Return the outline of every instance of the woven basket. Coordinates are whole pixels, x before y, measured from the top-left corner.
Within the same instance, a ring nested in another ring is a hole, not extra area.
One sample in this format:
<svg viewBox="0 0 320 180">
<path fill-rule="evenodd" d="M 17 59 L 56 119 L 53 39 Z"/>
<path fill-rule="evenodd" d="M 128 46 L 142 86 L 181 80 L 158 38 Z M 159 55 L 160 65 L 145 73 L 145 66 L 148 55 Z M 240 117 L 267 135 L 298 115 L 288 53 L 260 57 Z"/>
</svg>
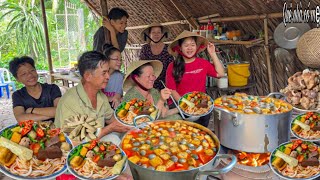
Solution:
<svg viewBox="0 0 320 180">
<path fill-rule="evenodd" d="M 315 68 L 319 68 L 320 66 L 320 29 L 316 28 L 313 29 L 305 33 L 299 40 L 297 46 L 296 52 L 299 59 L 303 64 L 309 67 Z"/>
</svg>

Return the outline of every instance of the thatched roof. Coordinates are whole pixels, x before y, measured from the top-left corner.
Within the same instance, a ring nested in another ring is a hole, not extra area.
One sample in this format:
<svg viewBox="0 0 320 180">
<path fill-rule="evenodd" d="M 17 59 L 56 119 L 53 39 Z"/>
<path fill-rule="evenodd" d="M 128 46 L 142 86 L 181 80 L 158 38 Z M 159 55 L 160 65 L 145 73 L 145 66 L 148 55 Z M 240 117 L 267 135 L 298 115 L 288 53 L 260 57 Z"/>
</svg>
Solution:
<svg viewBox="0 0 320 180">
<path fill-rule="evenodd" d="M 296 56 L 295 50 L 288 50 L 294 56 L 290 62 L 274 57 L 274 51 L 278 46 L 272 41 L 273 33 L 278 24 L 282 22 L 282 13 L 285 1 L 289 6 L 291 2 L 295 8 L 297 3 L 303 2 L 301 10 L 307 9 L 311 10 L 320 4 L 320 0 L 310 0 L 310 5 L 308 9 L 308 0 L 240 0 L 83 0 L 93 12 L 97 12 L 101 14 L 101 10 L 100 1 L 107 1 L 107 6 L 109 10 L 114 7 L 121 7 L 128 11 L 130 17 L 128 21 L 129 37 L 128 44 L 140 44 L 145 42 L 139 37 L 143 29 L 130 29 L 130 27 L 145 25 L 155 22 L 161 23 L 184 20 L 188 20 L 192 22 L 193 18 L 197 20 L 200 17 L 206 16 L 214 14 L 219 14 L 221 18 L 230 17 L 254 15 L 259 15 L 264 17 L 268 14 L 267 26 L 269 39 L 271 39 L 267 45 L 262 44 L 249 48 L 237 45 L 230 45 L 230 48 L 237 49 L 243 59 L 250 62 L 251 79 L 255 82 L 256 86 L 249 94 L 266 95 L 271 91 L 270 84 L 274 85 L 274 91 L 278 91 L 287 85 L 287 78 L 296 72 L 301 71 L 306 67 L 300 62 Z M 257 36 L 259 32 L 264 32 L 264 18 L 259 19 L 240 21 L 235 20 L 226 22 L 228 27 L 241 30 L 242 34 L 254 35 Z M 184 30 L 188 30 L 191 26 L 188 24 L 177 24 L 167 26 L 171 32 L 169 41 L 173 39 Z M 126 49 L 124 58 L 128 61 L 125 61 L 125 65 L 138 57 L 139 50 L 131 49 Z M 267 57 L 267 54 L 270 55 L 270 61 Z M 315 27 L 315 22 L 310 26 Z M 272 66 L 268 69 L 269 64 Z"/>
<path fill-rule="evenodd" d="M 218 13 L 222 17 L 226 17 L 250 15 L 262 14 L 281 13 L 283 9 L 284 0 L 107 0 L 107 6 L 109 10 L 114 7 L 121 7 L 128 11 L 130 17 L 128 21 L 128 27 L 143 25 L 147 25 L 154 22 L 158 22 L 160 23 L 184 20 L 189 17 L 184 17 L 177 9 L 174 4 L 175 3 L 187 12 L 188 16 L 196 18 Z M 228 26 L 232 26 L 241 30 L 245 33 L 256 34 L 257 31 L 263 30 L 263 20 L 257 20 L 255 21 L 245 21 L 228 23 Z M 135 29 L 133 30 L 129 30 L 129 37 L 128 44 L 144 43 L 140 36 L 142 29 Z M 167 26 L 171 32 L 170 39 L 172 39 L 185 29 L 189 29 L 189 25 L 176 24 Z M 100 0 L 82 0 L 87 4 L 89 8 L 101 12 Z M 270 26 L 270 33 L 272 33 L 277 24 L 283 20 L 278 18 L 279 19 L 270 19 L 269 28 Z M 320 0 L 311 0 L 310 8 L 320 4 Z M 307 7 L 307 2 L 303 2 L 303 8 Z M 301 2 L 297 0 L 293 2 Z M 291 1 L 286 2 L 290 3 Z"/>
</svg>

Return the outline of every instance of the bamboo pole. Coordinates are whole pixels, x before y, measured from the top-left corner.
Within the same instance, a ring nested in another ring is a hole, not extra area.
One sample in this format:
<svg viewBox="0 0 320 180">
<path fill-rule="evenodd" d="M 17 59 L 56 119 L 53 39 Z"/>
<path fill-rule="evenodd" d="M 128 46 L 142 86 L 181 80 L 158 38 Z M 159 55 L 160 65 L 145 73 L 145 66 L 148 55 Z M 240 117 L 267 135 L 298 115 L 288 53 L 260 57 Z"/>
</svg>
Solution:
<svg viewBox="0 0 320 180">
<path fill-rule="evenodd" d="M 162 23 L 159 23 L 164 26 L 165 26 L 177 24 L 188 24 L 188 21 L 186 20 L 177 20 L 179 21 L 174 21 Z M 140 29 L 144 29 L 148 27 L 148 25 L 139 25 L 141 26 L 137 26 L 127 27 L 126 30 Z"/>
<path fill-rule="evenodd" d="M 267 68 L 269 84 L 269 92 L 274 92 L 274 87 L 273 83 L 272 74 L 270 58 L 269 46 L 268 39 L 269 41 L 268 36 L 268 19 L 267 16 L 264 20 L 264 29 L 265 45 L 264 47 L 266 55 Z"/>
<path fill-rule="evenodd" d="M 200 20 L 199 23 L 206 23 L 210 21 L 213 22 L 221 22 L 240 21 L 253 20 L 264 19 L 268 17 L 269 18 L 282 18 L 283 16 L 283 14 L 281 13 L 272 13 L 270 14 L 252 15 L 243 16 L 227 17 L 211 18 L 213 19 Z"/>
<path fill-rule="evenodd" d="M 43 22 L 45 37 L 46 47 L 48 62 L 49 67 L 49 71 L 50 75 L 53 73 L 52 59 L 51 56 L 50 43 L 49 39 L 47 23 L 45 7 L 44 2 L 44 0 L 41 0 L 40 2 L 41 6 Z M 49 83 L 53 82 L 52 81 L 50 76 L 49 78 Z"/>
<path fill-rule="evenodd" d="M 196 19 L 199 21 L 212 18 L 215 17 L 217 17 L 221 15 L 218 13 L 214 14 L 212 14 L 207 16 L 203 16 Z"/>
</svg>

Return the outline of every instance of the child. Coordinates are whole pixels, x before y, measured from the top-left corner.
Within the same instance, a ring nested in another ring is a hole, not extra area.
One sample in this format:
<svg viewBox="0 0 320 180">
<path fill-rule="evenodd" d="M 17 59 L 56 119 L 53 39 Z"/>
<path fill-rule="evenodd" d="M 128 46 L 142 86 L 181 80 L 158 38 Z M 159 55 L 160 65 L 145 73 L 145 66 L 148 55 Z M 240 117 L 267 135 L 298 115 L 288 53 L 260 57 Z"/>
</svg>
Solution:
<svg viewBox="0 0 320 180">
<path fill-rule="evenodd" d="M 127 41 L 128 35 L 128 31 L 126 30 L 125 29 L 127 25 L 127 20 L 129 17 L 128 13 L 123 9 L 116 7 L 112 8 L 108 14 L 108 20 L 106 19 L 103 20 L 103 26 L 100 27 L 94 35 L 93 50 L 98 51 L 102 53 L 104 44 L 108 44 L 112 45 L 117 48 L 122 52 L 124 49 Z"/>
<path fill-rule="evenodd" d="M 213 43 L 209 43 L 208 40 L 201 36 L 196 34 L 189 31 L 184 31 L 169 45 L 169 53 L 175 57 L 175 60 L 171 63 L 170 63 L 166 72 L 166 86 L 170 89 L 172 89 L 172 95 L 177 102 L 183 94 L 194 91 L 198 91 L 206 93 L 206 77 L 209 76 L 217 78 L 224 76 L 224 69 L 222 64 L 218 58 L 215 51 L 215 47 Z M 209 54 L 213 61 L 213 65 L 208 61 L 202 58 L 196 57 L 197 53 L 198 53 L 206 49 L 207 48 Z M 196 122 L 206 127 L 208 126 L 211 113 L 200 118 Z"/>
</svg>

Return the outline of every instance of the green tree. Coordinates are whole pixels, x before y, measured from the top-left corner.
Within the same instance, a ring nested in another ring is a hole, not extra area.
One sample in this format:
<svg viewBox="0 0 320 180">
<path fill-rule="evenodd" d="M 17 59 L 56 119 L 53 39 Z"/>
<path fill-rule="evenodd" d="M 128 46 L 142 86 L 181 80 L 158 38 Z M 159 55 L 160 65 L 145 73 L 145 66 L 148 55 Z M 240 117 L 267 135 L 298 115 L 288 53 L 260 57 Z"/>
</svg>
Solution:
<svg viewBox="0 0 320 180">
<path fill-rule="evenodd" d="M 29 54 L 37 59 L 40 56 L 44 56 L 45 48 L 44 34 L 43 27 L 41 20 L 41 11 L 39 8 L 39 4 L 34 0 L 21 0 L 17 3 L 11 2 L 4 2 L 0 5 L 0 9 L 5 12 L 0 18 L 0 21 L 6 18 L 11 20 L 7 25 L 6 29 L 7 33 L 15 33 L 16 41 L 20 43 L 16 43 L 18 53 L 23 54 Z"/>
</svg>

